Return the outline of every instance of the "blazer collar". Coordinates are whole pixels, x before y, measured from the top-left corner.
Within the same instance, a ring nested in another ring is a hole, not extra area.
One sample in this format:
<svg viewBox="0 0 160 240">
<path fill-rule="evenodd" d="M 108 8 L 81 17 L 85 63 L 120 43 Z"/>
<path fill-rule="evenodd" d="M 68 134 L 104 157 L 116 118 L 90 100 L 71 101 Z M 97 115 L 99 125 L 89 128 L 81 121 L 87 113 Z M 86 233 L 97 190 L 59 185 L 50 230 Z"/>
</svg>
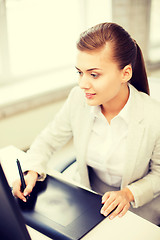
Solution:
<svg viewBox="0 0 160 240">
<path fill-rule="evenodd" d="M 122 188 L 128 185 L 131 181 L 133 172 L 135 168 L 138 153 L 140 150 L 141 142 L 143 138 L 144 128 L 144 111 L 143 102 L 141 98 L 140 94 L 134 87 L 130 85 L 132 91 L 132 95 L 131 104 L 129 111 L 130 117 L 130 122 L 128 130 L 127 145 L 126 157 L 125 161 L 126 161 L 124 169 L 124 175 L 122 179 Z"/>
<path fill-rule="evenodd" d="M 137 122 L 137 123 L 142 121 L 144 118 L 144 111 L 143 102 L 141 97 L 141 93 L 136 89 L 135 88 L 135 87 L 130 84 L 129 85 L 129 86 L 132 97 L 130 100 L 130 106 L 129 110 L 130 120 L 130 125 L 132 125 L 132 124 Z"/>
</svg>

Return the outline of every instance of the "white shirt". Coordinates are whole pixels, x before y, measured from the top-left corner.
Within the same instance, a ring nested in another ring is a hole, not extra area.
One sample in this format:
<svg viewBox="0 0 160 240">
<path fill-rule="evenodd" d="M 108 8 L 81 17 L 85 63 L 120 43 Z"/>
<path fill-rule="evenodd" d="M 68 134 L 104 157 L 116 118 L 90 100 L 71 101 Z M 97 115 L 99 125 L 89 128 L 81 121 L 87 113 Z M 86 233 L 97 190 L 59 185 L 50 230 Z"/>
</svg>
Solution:
<svg viewBox="0 0 160 240">
<path fill-rule="evenodd" d="M 95 118 L 93 128 L 90 136 L 87 153 L 87 165 L 92 167 L 97 175 L 101 180 L 109 185 L 116 187 L 120 187 L 122 178 L 125 158 L 126 148 L 126 140 L 128 133 L 128 128 L 129 118 L 128 109 L 130 102 L 131 94 L 130 90 L 130 95 L 128 100 L 124 107 L 117 116 L 114 117 L 109 124 L 107 120 L 104 116 L 101 111 L 101 107 L 97 106 L 93 107 L 92 115 L 93 113 Z"/>
</svg>

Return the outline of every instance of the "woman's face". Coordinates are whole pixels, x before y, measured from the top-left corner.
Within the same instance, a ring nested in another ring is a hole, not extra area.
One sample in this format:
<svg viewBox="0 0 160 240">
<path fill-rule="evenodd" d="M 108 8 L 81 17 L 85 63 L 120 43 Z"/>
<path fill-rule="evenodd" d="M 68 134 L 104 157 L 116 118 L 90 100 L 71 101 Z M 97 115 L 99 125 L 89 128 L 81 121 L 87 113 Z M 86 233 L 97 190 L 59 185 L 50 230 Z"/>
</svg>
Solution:
<svg viewBox="0 0 160 240">
<path fill-rule="evenodd" d="M 78 71 L 79 77 L 79 84 L 80 88 L 84 90 L 85 96 L 88 104 L 92 106 L 103 105 L 108 104 L 116 100 L 121 93 L 121 89 L 124 82 L 124 71 L 119 69 L 117 63 L 113 60 L 112 55 L 112 49 L 109 43 L 103 48 L 99 50 L 93 51 L 78 51 L 76 67 Z"/>
</svg>

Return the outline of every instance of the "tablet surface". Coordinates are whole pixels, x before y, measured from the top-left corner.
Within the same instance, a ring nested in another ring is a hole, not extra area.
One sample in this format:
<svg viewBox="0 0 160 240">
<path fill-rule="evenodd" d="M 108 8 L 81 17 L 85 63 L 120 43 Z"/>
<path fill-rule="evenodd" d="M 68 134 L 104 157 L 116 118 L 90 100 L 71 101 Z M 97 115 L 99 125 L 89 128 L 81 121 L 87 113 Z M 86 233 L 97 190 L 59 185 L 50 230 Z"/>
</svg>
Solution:
<svg viewBox="0 0 160 240">
<path fill-rule="evenodd" d="M 25 219 L 27 224 L 51 238 L 58 240 L 65 239 L 72 239 L 77 240 L 81 238 L 97 224 L 105 218 L 100 214 L 100 210 L 102 206 L 101 201 L 102 196 L 86 190 L 82 188 L 76 186 L 62 180 L 57 179 L 50 176 L 48 176 L 44 182 L 37 182 L 37 183 L 31 195 L 29 200 L 25 203 L 20 200 L 18 200 L 22 213 Z"/>
</svg>

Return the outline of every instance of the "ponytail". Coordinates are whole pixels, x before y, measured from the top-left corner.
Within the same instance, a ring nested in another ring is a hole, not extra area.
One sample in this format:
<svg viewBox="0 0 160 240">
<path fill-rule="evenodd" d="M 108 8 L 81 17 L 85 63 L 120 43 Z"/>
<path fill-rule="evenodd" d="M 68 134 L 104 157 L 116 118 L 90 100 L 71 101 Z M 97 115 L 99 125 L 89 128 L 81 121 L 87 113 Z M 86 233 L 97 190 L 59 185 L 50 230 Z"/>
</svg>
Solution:
<svg viewBox="0 0 160 240">
<path fill-rule="evenodd" d="M 149 95 L 150 95 L 149 85 L 148 82 L 145 66 L 143 56 L 140 48 L 136 42 L 137 51 L 137 55 L 134 68 L 133 71 L 133 73 L 132 77 L 129 82 L 139 91 L 141 91 Z"/>
</svg>

